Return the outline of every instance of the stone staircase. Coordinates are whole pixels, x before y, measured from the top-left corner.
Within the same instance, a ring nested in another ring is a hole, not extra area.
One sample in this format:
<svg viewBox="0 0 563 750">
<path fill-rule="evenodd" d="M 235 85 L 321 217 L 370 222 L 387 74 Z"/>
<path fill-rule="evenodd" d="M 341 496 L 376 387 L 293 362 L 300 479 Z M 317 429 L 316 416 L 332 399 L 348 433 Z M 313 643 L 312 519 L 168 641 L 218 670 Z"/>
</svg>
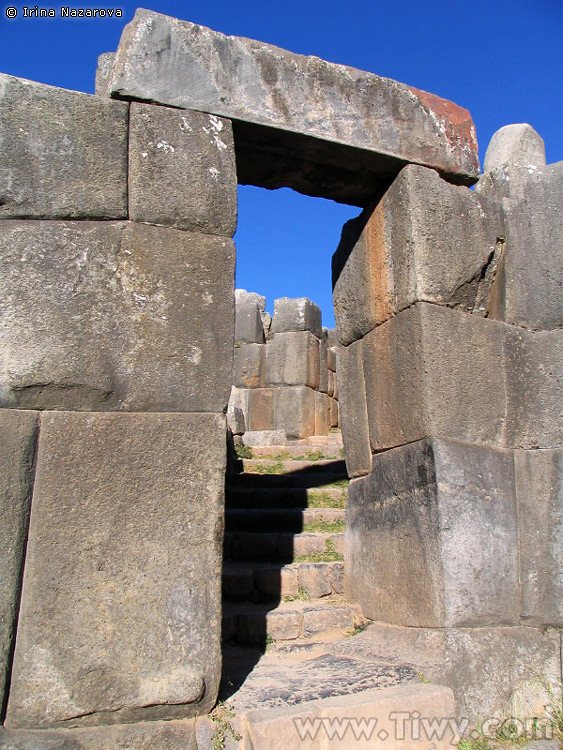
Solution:
<svg viewBox="0 0 563 750">
<path fill-rule="evenodd" d="M 225 642 L 265 647 L 269 644 L 351 631 L 361 620 L 358 610 L 343 598 L 343 546 L 347 479 L 340 433 L 297 441 L 286 445 L 251 448 L 251 458 L 244 458 L 238 462 L 239 473 L 232 474 L 228 480 L 223 579 L 223 638 Z"/>
</svg>

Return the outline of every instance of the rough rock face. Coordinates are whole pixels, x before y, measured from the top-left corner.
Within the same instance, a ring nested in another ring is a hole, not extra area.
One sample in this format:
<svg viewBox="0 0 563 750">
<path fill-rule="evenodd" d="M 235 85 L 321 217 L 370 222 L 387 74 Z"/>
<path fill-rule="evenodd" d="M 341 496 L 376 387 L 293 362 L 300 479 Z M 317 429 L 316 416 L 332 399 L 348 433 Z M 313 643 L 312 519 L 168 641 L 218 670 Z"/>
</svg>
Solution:
<svg viewBox="0 0 563 750">
<path fill-rule="evenodd" d="M 0 222 L 0 241 L 3 290 L 1 389 L 0 402 L 3 407 L 74 410 L 175 411 L 222 411 L 227 403 L 230 389 L 232 360 L 234 249 L 231 239 L 130 222 L 8 221 Z"/>
<path fill-rule="evenodd" d="M 382 182 L 382 175 L 392 176 L 408 161 L 436 168 L 454 180 L 471 184 L 478 175 L 477 142 L 469 113 L 451 102 L 374 74 L 296 54 L 250 39 L 226 36 L 201 26 L 140 9 L 124 30 L 107 87 L 112 96 L 122 96 L 203 111 L 234 119 L 239 180 L 269 187 L 289 185 L 295 189 L 362 205 Z M 263 155 L 256 159 L 257 148 Z"/>
<path fill-rule="evenodd" d="M 18 635 L 6 723 L 12 727 L 62 727 L 179 718 L 210 710 L 216 697 L 220 657 L 220 594 L 225 458 L 225 418 L 218 414 L 109 414 L 47 411 L 42 418 Z"/>
<path fill-rule="evenodd" d="M 518 164 L 522 166 L 531 166 L 540 167 L 546 164 L 544 140 L 530 125 L 523 123 L 506 125 L 495 132 L 487 149 L 484 162 L 484 173 L 488 173 L 494 169 L 504 166 Z"/>
<path fill-rule="evenodd" d="M 0 218 L 127 218 L 127 149 L 128 105 L 79 92 L 70 91 L 0 74 Z"/>
</svg>

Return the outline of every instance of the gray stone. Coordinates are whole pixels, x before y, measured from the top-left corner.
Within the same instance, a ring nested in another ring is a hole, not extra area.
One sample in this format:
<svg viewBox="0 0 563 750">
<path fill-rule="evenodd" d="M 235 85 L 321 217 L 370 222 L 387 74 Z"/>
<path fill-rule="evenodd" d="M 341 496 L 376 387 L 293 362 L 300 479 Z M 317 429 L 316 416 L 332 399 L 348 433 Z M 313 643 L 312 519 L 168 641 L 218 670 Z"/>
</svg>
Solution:
<svg viewBox="0 0 563 750">
<path fill-rule="evenodd" d="M 32 730 L 9 730 L 0 728 L 0 746 L 5 750 L 125 750 L 197 750 L 195 719 L 189 719 L 184 721 L 146 722 L 121 726 L 107 726 L 89 729 Z M 199 750 L 205 746 L 200 745 Z"/>
<path fill-rule="evenodd" d="M 330 372 L 336 373 L 337 359 L 336 352 L 336 348 L 330 345 L 327 351 L 327 366 Z"/>
<path fill-rule="evenodd" d="M 133 102 L 131 106 L 129 133 L 129 216 L 131 220 L 232 237 L 236 229 L 237 213 L 237 183 L 233 137 L 230 121 L 212 115 Z"/>
<path fill-rule="evenodd" d="M 482 729 L 483 719 L 515 717 L 532 722 L 534 717 L 546 717 L 546 706 L 557 704 L 561 695 L 560 633 L 528 627 L 444 628 L 432 629 L 378 625 L 371 625 L 361 634 L 341 641 L 332 648 L 336 654 L 357 659 L 410 667 L 425 680 L 452 687 L 455 696 L 456 710 L 452 715 L 469 719 L 469 727 Z M 547 723 L 538 718 L 538 739 Z"/>
<path fill-rule="evenodd" d="M 231 390 L 227 411 L 227 424 L 233 435 L 243 435 L 246 431 L 246 418 L 248 414 L 248 401 L 249 391 L 245 389 L 233 386 Z"/>
<path fill-rule="evenodd" d="M 324 393 L 329 393 L 329 380 L 328 357 L 328 351 L 325 338 L 319 342 L 319 373 L 318 390 Z"/>
<path fill-rule="evenodd" d="M 265 381 L 267 385 L 279 385 L 283 386 L 302 385 L 317 388 L 319 384 L 319 339 L 308 331 L 293 331 L 291 332 L 276 333 L 266 347 L 265 366 Z"/>
<path fill-rule="evenodd" d="M 339 401 L 342 425 L 342 436 L 345 452 L 347 472 L 350 477 L 354 477 L 369 474 L 371 470 L 371 455 L 367 400 L 362 357 L 363 357 L 361 341 L 339 349 L 338 358 L 338 377 L 342 383 Z"/>
<path fill-rule="evenodd" d="M 284 332 L 299 331 L 308 331 L 312 333 L 320 339 L 322 335 L 322 316 L 320 308 L 308 298 L 289 298 L 285 297 L 274 300 L 274 315 L 271 328 L 272 334 Z"/>
<path fill-rule="evenodd" d="M 68 727 L 180 718 L 209 711 L 216 699 L 220 673 L 221 573 L 225 459 L 225 419 L 219 414 L 108 414 L 53 412 L 43 415 L 41 429 L 19 623 L 6 725 L 12 728 Z"/>
<path fill-rule="evenodd" d="M 508 419 L 505 368 L 505 337 L 507 325 L 436 305 L 417 303 L 374 330 L 356 345 L 362 348 L 371 448 L 376 451 L 438 435 L 476 443 L 503 444 Z M 346 379 L 345 360 L 341 349 L 339 356 L 342 390 L 340 397 L 342 413 L 346 421 L 347 396 L 344 392 Z"/>
<path fill-rule="evenodd" d="M 230 239 L 132 223 L 9 221 L 0 222 L 0 243 L 3 286 L 3 354 L 0 375 L 0 404 L 5 407 L 71 410 L 178 411 L 221 411 L 226 407 L 232 382 L 234 245 Z"/>
<path fill-rule="evenodd" d="M 101 96 L 109 96 L 108 88 L 108 84 L 112 69 L 116 54 L 115 52 L 106 52 L 98 56 L 95 80 L 95 94 Z"/>
<path fill-rule="evenodd" d="M 503 259 L 499 268 L 498 291 L 491 305 L 490 316 L 529 329 L 554 329 L 563 327 L 563 255 L 560 250 L 563 243 L 563 220 L 560 209 L 563 196 L 563 161 L 543 167 L 513 167 L 496 170 L 484 177 L 478 188 L 479 195 L 495 200 L 502 207 L 505 214 L 506 234 L 506 244 Z"/>
<path fill-rule="evenodd" d="M 276 425 L 275 414 L 276 389 L 267 388 L 249 389 L 248 403 L 247 428 L 251 431 L 282 429 Z"/>
<path fill-rule="evenodd" d="M 251 447 L 266 446 L 279 446 L 284 444 L 286 439 L 285 430 L 278 430 L 246 431 L 244 435 L 244 444 Z"/>
<path fill-rule="evenodd" d="M 334 391 L 335 382 L 336 378 L 335 377 L 335 373 L 329 370 L 327 372 L 327 391 L 326 391 L 329 396 L 333 397 Z"/>
<path fill-rule="evenodd" d="M 329 433 L 331 417 L 330 416 L 330 397 L 326 394 L 315 390 L 315 435 L 325 435 Z"/>
<path fill-rule="evenodd" d="M 335 399 L 331 397 L 329 406 L 330 412 L 330 426 L 335 428 L 339 426 L 340 422 L 339 413 L 339 402 Z"/>
<path fill-rule="evenodd" d="M 559 450 L 543 450 L 539 451 L 515 451 L 515 469 L 519 524 L 521 599 L 521 616 L 523 624 L 543 627 L 551 625 L 561 627 L 563 623 L 563 451 Z"/>
<path fill-rule="evenodd" d="M 329 566 L 325 564 L 312 563 L 308 564 L 303 563 L 299 567 L 299 587 L 307 592 L 310 597 L 314 599 L 329 595 L 332 591 L 332 586 L 329 575 Z"/>
<path fill-rule="evenodd" d="M 236 311 L 235 324 L 235 344 L 254 343 L 262 344 L 265 340 L 261 312 L 264 309 L 265 299 L 259 295 L 242 289 L 235 289 L 235 296 Z"/>
<path fill-rule="evenodd" d="M 0 492 L 0 568 L 2 572 L 0 579 L 0 715 L 2 715 L 9 684 L 9 677 L 18 611 L 28 526 L 33 477 L 35 447 L 37 435 L 37 412 L 0 410 L 0 474 L 2 481 Z"/>
<path fill-rule="evenodd" d="M 532 332 L 506 324 L 505 329 L 506 374 L 506 384 L 508 399 L 506 425 L 504 436 L 504 443 L 509 446 L 531 449 L 538 448 L 550 448 L 563 446 L 563 330 Z"/>
<path fill-rule="evenodd" d="M 484 172 L 486 173 L 498 168 L 515 164 L 538 167 L 545 166 L 546 162 L 544 141 L 534 128 L 527 123 L 506 125 L 494 133 L 486 152 L 484 163 Z"/>
<path fill-rule="evenodd" d="M 381 183 L 381 176 L 398 172 L 406 161 L 426 164 L 471 185 L 479 171 L 475 133 L 469 113 L 449 101 L 376 75 L 289 52 L 270 45 L 243 38 L 228 37 L 204 27 L 141 9 L 123 31 L 112 73 L 110 88 L 112 95 L 159 102 L 166 105 L 210 112 L 236 121 L 238 180 L 271 188 L 286 185 L 305 192 L 359 205 L 366 203 Z"/>
<path fill-rule="evenodd" d="M 315 434 L 315 391 L 305 386 L 288 386 L 272 390 L 275 394 L 275 430 L 285 430 L 287 438 L 293 439 L 307 437 Z"/>
<path fill-rule="evenodd" d="M 128 104 L 82 93 L 69 91 L 0 74 L 0 218 L 24 217 L 43 218 L 125 218 L 127 214 L 127 136 Z"/>
<path fill-rule="evenodd" d="M 415 302 L 426 301 L 482 315 L 487 314 L 490 288 L 495 276 L 501 244 L 496 240 L 505 234 L 501 216 L 495 202 L 484 196 L 480 197 L 468 189 L 447 183 L 434 171 L 415 165 L 409 165 L 403 169 L 379 203 L 345 225 L 340 244 L 333 258 L 333 298 L 339 341 L 346 346 Z"/>
<path fill-rule="evenodd" d="M 234 353 L 234 363 L 233 378 L 235 386 L 243 388 L 253 388 L 264 387 L 265 383 L 265 354 L 266 346 L 263 344 L 243 344 L 235 348 Z"/>
<path fill-rule="evenodd" d="M 503 625 L 517 625 L 519 614 L 518 537 L 512 452 L 440 439 L 421 441 L 375 455 L 372 472 L 368 477 L 352 480 L 348 489 L 345 547 L 346 592 L 351 599 L 358 602 L 368 619 L 413 627 L 437 627 Z"/>
</svg>

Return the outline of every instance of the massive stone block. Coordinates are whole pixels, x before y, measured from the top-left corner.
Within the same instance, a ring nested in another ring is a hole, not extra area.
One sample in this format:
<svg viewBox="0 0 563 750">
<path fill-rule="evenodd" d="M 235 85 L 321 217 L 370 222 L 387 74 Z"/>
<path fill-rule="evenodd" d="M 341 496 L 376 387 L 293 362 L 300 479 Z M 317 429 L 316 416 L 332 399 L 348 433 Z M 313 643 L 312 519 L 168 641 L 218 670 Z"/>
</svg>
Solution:
<svg viewBox="0 0 563 750">
<path fill-rule="evenodd" d="M 307 331 L 293 331 L 295 332 L 276 333 L 266 347 L 265 368 L 265 380 L 267 385 L 304 385 L 313 388 L 317 388 L 319 384 L 320 359 L 319 354 L 319 340 L 314 335 Z"/>
<path fill-rule="evenodd" d="M 363 367 L 363 361 L 362 342 L 356 342 L 347 347 L 340 347 L 338 351 L 338 378 L 341 384 L 339 399 L 339 406 L 341 411 L 342 435 L 345 453 L 347 472 L 350 477 L 355 477 L 367 474 L 371 471 L 371 454 L 366 389 Z M 370 394 L 370 398 L 377 398 L 377 394 Z"/>
<path fill-rule="evenodd" d="M 560 208 L 563 197 L 563 161 L 546 166 L 510 167 L 494 170 L 483 178 L 478 187 L 479 195 L 497 201 L 505 213 L 506 235 L 506 248 L 499 269 L 499 288 L 491 305 L 490 316 L 529 329 L 555 329 L 563 327 L 563 255 L 560 250 L 563 243 L 563 219 Z"/>
<path fill-rule="evenodd" d="M 322 335 L 322 316 L 320 308 L 308 298 L 289 298 L 285 297 L 274 300 L 274 316 L 272 321 L 271 334 L 286 332 L 309 331 L 320 339 Z"/>
<path fill-rule="evenodd" d="M 288 439 L 308 437 L 315 434 L 315 391 L 305 386 L 289 386 L 271 390 L 275 395 L 275 422 L 274 429 L 279 430 L 284 430 Z"/>
<path fill-rule="evenodd" d="M 265 342 L 264 331 L 261 313 L 265 310 L 265 298 L 255 293 L 249 292 L 243 289 L 235 289 L 236 308 L 235 327 L 235 344 L 241 344 L 256 343 L 261 344 Z"/>
<path fill-rule="evenodd" d="M 446 183 L 435 171 L 413 165 L 404 168 L 379 203 L 345 225 L 340 244 L 333 258 L 333 297 L 338 336 L 341 343 L 347 345 L 417 301 L 427 301 L 483 315 L 487 312 L 491 284 L 495 276 L 500 244 L 497 239 L 505 234 L 500 211 L 494 201 L 478 197 L 471 190 Z"/>
<path fill-rule="evenodd" d="M 315 435 L 323 435 L 328 434 L 331 425 L 330 398 L 326 393 L 315 391 Z"/>
<path fill-rule="evenodd" d="M 129 215 L 133 221 L 145 222 L 205 233 L 232 236 L 236 228 L 237 212 L 237 182 L 232 127 L 229 121 L 212 115 L 137 103 L 131 103 L 129 139 Z"/>
<path fill-rule="evenodd" d="M 544 141 L 541 137 L 528 123 L 506 125 L 495 132 L 487 149 L 484 161 L 484 172 L 487 173 L 495 169 L 516 164 L 527 167 L 538 167 L 545 166 L 546 162 Z"/>
<path fill-rule="evenodd" d="M 0 74 L 0 218 L 25 217 L 44 218 L 127 218 L 127 148 L 128 104 L 66 90 Z"/>
<path fill-rule="evenodd" d="M 25 553 L 33 478 L 33 468 L 37 430 L 37 413 L 6 410 L 0 410 L 0 568 L 2 572 L 0 579 L 0 719 L 3 712 L 9 681 L 9 673 L 14 642 Z"/>
<path fill-rule="evenodd" d="M 548 625 L 562 627 L 563 620 L 563 450 L 543 450 L 539 451 L 515 451 L 516 488 L 519 517 L 521 602 L 521 616 L 524 624 L 542 627 Z"/>
<path fill-rule="evenodd" d="M 273 430 L 275 425 L 275 408 L 276 390 L 269 388 L 257 388 L 248 391 L 248 403 L 246 419 L 246 426 L 247 430 L 254 431 Z"/>
<path fill-rule="evenodd" d="M 230 239 L 132 223 L 10 221 L 0 222 L 0 251 L 3 285 L 3 354 L 0 375 L 0 404 L 5 407 L 71 410 L 177 411 L 221 411 L 226 407 L 232 382 L 234 249 Z"/>
<path fill-rule="evenodd" d="M 66 727 L 176 718 L 207 712 L 215 702 L 220 672 L 220 599 L 225 463 L 225 417 L 208 414 L 110 414 L 55 412 L 43 414 L 18 633 L 7 714 L 7 726 L 35 728 Z"/>
<path fill-rule="evenodd" d="M 257 388 L 265 386 L 265 352 L 266 346 L 263 344 L 244 344 L 234 348 L 234 357 L 233 380 L 235 386 L 245 388 Z"/>
<path fill-rule="evenodd" d="M 563 333 L 559 331 L 534 332 L 434 305 L 419 303 L 372 331 L 359 344 L 362 350 L 372 450 L 382 450 L 426 437 L 441 436 L 478 443 L 519 448 L 553 448 L 563 445 L 562 407 L 563 399 Z M 346 394 L 342 393 L 342 409 L 346 409 Z"/>
<path fill-rule="evenodd" d="M 288 185 L 295 189 L 360 205 L 369 200 L 381 182 L 381 173 L 394 174 L 408 161 L 434 167 L 460 181 L 474 182 L 479 170 L 475 132 L 469 113 L 451 102 L 373 74 L 291 53 L 250 39 L 225 36 L 201 26 L 140 9 L 124 30 L 113 67 L 109 89 L 112 95 L 136 98 L 212 113 L 234 119 L 239 180 L 268 187 Z"/>
<path fill-rule="evenodd" d="M 348 489 L 345 548 L 347 593 L 360 604 L 367 618 L 390 623 L 419 627 L 517 625 L 519 616 L 518 537 L 512 452 L 439 439 L 416 442 L 373 456 L 373 469 L 370 476 L 353 480 Z"/>
</svg>

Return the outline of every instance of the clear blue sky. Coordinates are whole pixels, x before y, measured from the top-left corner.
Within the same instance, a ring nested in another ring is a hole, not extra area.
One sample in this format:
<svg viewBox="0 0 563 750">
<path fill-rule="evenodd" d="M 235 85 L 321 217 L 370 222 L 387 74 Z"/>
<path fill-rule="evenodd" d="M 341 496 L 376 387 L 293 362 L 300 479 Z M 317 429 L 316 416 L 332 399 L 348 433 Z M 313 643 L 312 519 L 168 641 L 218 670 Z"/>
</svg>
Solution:
<svg viewBox="0 0 563 750">
<path fill-rule="evenodd" d="M 289 49 L 390 77 L 452 100 L 470 110 L 475 121 L 482 159 L 491 134 L 504 124 L 529 121 L 546 140 L 548 162 L 563 160 L 563 0 L 323 0 L 270 0 L 263 2 L 244 0 L 193 0 L 148 0 L 144 7 L 211 27 L 224 33 L 251 37 Z M 267 295 L 269 310 L 276 296 L 308 296 L 322 306 L 325 325 L 332 325 L 330 278 L 330 257 L 338 242 L 342 222 L 358 213 L 358 209 L 298 195 L 287 190 L 269 192 L 253 187 L 240 188 L 237 285 Z M 110 7 L 123 9 L 123 19 L 22 19 L 22 2 L 0 4 L 0 71 L 49 84 L 93 93 L 97 54 L 116 49 L 123 25 L 132 18 L 137 3 L 102 0 L 99 4 L 76 2 L 71 7 Z M 7 20 L 4 9 L 10 5 L 19 9 L 17 20 Z M 39 8 L 60 7 L 59 3 L 44 2 Z"/>
</svg>

